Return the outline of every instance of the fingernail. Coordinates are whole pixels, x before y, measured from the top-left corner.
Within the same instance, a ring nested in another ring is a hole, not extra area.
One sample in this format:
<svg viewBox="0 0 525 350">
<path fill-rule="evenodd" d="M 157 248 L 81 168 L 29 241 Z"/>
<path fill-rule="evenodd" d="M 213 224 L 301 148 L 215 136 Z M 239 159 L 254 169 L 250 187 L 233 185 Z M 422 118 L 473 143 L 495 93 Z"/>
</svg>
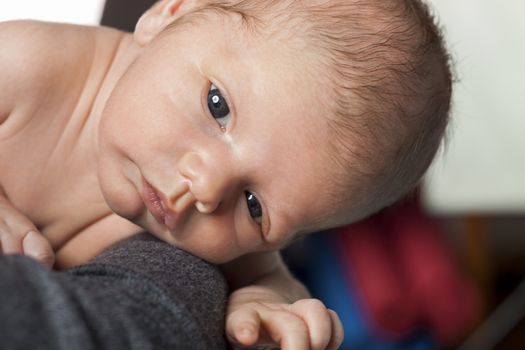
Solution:
<svg viewBox="0 0 525 350">
<path fill-rule="evenodd" d="M 250 335 L 251 335 L 253 331 L 251 330 L 253 329 L 249 328 L 246 327 L 241 330 L 241 334 Z"/>
<path fill-rule="evenodd" d="M 241 329 L 239 335 L 240 336 L 245 338 L 246 337 L 251 337 L 254 332 L 253 328 L 250 326 L 246 326 L 242 328 Z"/>
<path fill-rule="evenodd" d="M 42 245 L 46 243 L 42 239 L 41 235 L 35 231 L 29 231 L 23 241 L 24 254 L 37 260 L 47 266 L 52 266 L 54 262 L 54 256 L 50 250 L 49 251 Z"/>
</svg>

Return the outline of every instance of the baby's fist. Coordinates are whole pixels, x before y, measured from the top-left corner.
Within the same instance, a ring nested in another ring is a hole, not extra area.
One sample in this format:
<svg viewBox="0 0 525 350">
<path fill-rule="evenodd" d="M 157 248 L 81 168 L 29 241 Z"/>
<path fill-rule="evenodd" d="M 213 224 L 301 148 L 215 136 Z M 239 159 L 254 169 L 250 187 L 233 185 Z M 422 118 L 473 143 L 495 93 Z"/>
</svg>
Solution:
<svg viewBox="0 0 525 350">
<path fill-rule="evenodd" d="M 7 199 L 0 195 L 0 253 L 7 254 L 24 254 L 38 261 L 48 267 L 52 267 L 54 263 L 55 257 L 53 250 L 50 243 L 42 234 L 38 232 L 33 223 L 14 207 Z"/>
<path fill-rule="evenodd" d="M 340 319 L 334 311 L 327 309 L 323 303 L 316 299 L 302 299 L 292 304 L 258 301 L 247 302 L 237 306 L 230 307 L 227 317 L 226 328 L 228 337 L 235 349 L 253 349 L 314 350 L 327 350 L 338 349 L 343 339 L 343 329 Z"/>
</svg>

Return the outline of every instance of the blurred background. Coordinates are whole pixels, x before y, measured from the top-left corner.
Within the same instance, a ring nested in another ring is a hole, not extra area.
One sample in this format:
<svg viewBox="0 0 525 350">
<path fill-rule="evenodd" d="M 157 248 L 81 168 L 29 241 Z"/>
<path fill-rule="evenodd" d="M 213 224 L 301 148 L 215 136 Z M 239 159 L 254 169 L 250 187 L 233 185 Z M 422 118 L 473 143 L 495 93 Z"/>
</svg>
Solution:
<svg viewBox="0 0 525 350">
<path fill-rule="evenodd" d="M 488 0 L 429 0 L 430 4 L 444 32 L 453 61 L 456 79 L 452 117 L 445 146 L 416 194 L 396 205 L 360 223 L 306 238 L 286 250 L 285 257 L 298 277 L 308 285 L 314 294 L 339 313 L 345 326 L 345 342 L 342 349 L 457 349 L 467 350 L 498 349 L 525 349 L 525 136 L 525 66 L 525 22 L 521 19 L 525 10 L 525 2 L 517 0 L 492 1 Z M 131 31 L 139 16 L 154 1 L 142 0 L 47 0 L 0 1 L 0 21 L 24 18 L 95 25 L 100 23 Z"/>
</svg>

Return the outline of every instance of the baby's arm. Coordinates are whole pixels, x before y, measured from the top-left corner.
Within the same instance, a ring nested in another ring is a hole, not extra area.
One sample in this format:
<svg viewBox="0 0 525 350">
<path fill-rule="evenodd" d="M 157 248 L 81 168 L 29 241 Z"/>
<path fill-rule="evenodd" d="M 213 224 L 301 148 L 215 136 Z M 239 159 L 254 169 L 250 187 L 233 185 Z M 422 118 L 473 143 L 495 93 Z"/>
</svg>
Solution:
<svg viewBox="0 0 525 350">
<path fill-rule="evenodd" d="M 14 207 L 5 195 L 0 187 L 0 251 L 4 254 L 24 254 L 37 260 L 48 267 L 53 267 L 55 257 L 52 247 L 46 238 L 38 231 L 33 223 L 19 211 Z"/>
<path fill-rule="evenodd" d="M 235 346 L 242 348 L 246 346 L 271 346 L 278 345 L 282 350 L 295 349 L 311 349 L 315 350 L 336 349 L 340 346 L 343 338 L 343 331 L 341 323 L 336 313 L 326 308 L 321 301 L 311 298 L 305 287 L 291 275 L 278 252 L 270 252 L 246 255 L 222 266 L 232 290 L 229 299 L 226 322 L 226 331 L 230 342 Z"/>
<path fill-rule="evenodd" d="M 2 47 L 0 54 L 0 139 L 11 133 L 18 128 L 23 126 L 19 124 L 34 116 L 37 105 L 41 101 L 36 101 L 37 96 L 42 96 L 53 90 L 52 82 L 56 81 L 55 76 L 58 69 L 64 68 L 52 63 L 56 61 L 57 52 L 61 52 L 62 47 L 58 46 L 59 40 L 53 41 L 49 38 L 58 38 L 58 30 L 49 30 L 52 26 L 39 22 L 23 20 L 0 22 L 0 40 Z"/>
<path fill-rule="evenodd" d="M 44 91 L 51 87 L 42 83 L 50 81 L 49 77 L 55 73 L 45 64 L 48 51 L 53 49 L 48 48 L 44 51 L 44 43 L 42 29 L 44 25 L 28 21 L 0 22 L 0 40 L 2 47 L 0 54 L 0 113 L 0 140 L 8 136 L 15 130 L 22 128 L 27 118 L 31 117 L 34 113 L 29 113 L 40 91 Z M 50 244 L 44 236 L 39 233 L 35 226 L 28 218 L 11 204 L 0 183 L 0 253 L 9 254 L 19 253 L 28 255 L 48 266 L 52 266 L 54 261 L 54 254 Z M 9 171 L 5 164 L 0 164 L 0 171 Z"/>
</svg>

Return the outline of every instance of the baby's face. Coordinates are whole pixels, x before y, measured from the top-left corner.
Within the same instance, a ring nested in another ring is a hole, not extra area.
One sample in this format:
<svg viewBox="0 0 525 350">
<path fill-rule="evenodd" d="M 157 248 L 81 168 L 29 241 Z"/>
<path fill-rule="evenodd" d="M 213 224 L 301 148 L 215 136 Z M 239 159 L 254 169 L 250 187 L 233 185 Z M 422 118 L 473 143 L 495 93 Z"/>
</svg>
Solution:
<svg viewBox="0 0 525 350">
<path fill-rule="evenodd" d="M 216 16 L 208 21 L 184 27 L 159 37 L 146 48 L 121 79 L 109 100 L 101 122 L 99 177 L 105 198 L 113 211 L 143 227 L 160 238 L 207 260 L 218 263 L 225 262 L 249 252 L 272 250 L 284 246 L 296 233 L 313 230 L 330 206 L 330 199 L 325 197 L 326 182 L 330 181 L 327 158 L 328 132 L 322 100 L 326 90 L 310 75 L 305 75 L 303 71 L 313 71 L 304 57 L 278 42 L 259 40 L 245 31 L 235 19 Z"/>
</svg>

